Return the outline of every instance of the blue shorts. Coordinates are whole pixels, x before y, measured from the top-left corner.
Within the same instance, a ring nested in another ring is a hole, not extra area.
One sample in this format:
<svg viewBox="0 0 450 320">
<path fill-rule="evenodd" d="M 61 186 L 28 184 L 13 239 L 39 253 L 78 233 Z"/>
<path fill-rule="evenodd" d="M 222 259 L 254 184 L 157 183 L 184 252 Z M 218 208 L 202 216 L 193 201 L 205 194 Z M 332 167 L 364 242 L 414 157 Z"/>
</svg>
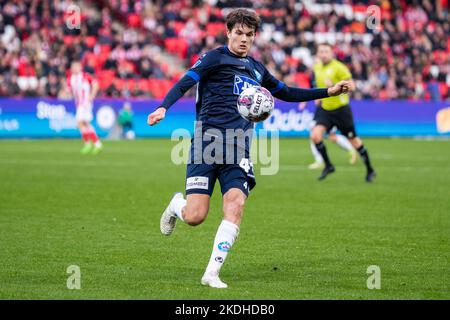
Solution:
<svg viewBox="0 0 450 320">
<path fill-rule="evenodd" d="M 219 163 L 214 163 L 202 161 L 194 161 L 193 150 L 194 143 L 191 147 L 190 163 L 187 164 L 186 182 L 186 194 L 206 194 L 211 196 L 213 192 L 216 180 L 218 179 L 221 187 L 222 195 L 232 188 L 239 188 L 248 198 L 249 192 L 255 187 L 256 182 L 253 170 L 253 164 L 249 158 L 249 153 L 247 149 L 238 157 L 233 160 L 232 163 L 224 161 L 219 161 Z M 201 148 L 203 151 L 208 146 L 204 143 Z M 226 154 L 224 151 L 224 157 L 222 159 L 226 159 Z"/>
<path fill-rule="evenodd" d="M 234 164 L 187 164 L 186 185 L 186 194 L 206 194 L 211 196 L 213 192 L 216 181 L 218 178 L 221 188 L 222 195 L 232 188 L 239 188 L 248 197 L 250 191 L 255 187 L 256 183 L 252 167 L 246 172 L 240 165 Z"/>
</svg>

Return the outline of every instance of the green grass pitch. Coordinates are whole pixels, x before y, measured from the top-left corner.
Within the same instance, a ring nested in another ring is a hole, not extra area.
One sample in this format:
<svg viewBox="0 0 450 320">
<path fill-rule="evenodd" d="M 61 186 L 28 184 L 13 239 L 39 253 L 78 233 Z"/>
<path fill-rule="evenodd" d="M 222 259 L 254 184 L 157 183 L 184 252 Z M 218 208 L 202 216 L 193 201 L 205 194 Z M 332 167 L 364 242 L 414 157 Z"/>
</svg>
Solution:
<svg viewBox="0 0 450 320">
<path fill-rule="evenodd" d="M 325 181 L 317 182 L 318 171 L 310 171 L 305 168 L 312 160 L 307 139 L 285 139 L 280 141 L 280 170 L 276 176 L 261 176 L 256 165 L 257 184 L 246 205 L 240 236 L 232 249 L 222 270 L 221 277 L 230 287 L 224 290 L 201 287 L 200 279 L 209 258 L 214 237 L 222 216 L 220 188 L 217 183 L 209 215 L 205 223 L 195 228 L 179 223 L 172 237 L 161 236 L 159 229 L 159 217 L 175 191 L 184 190 L 185 166 L 171 164 L 170 155 L 175 142 L 168 140 L 106 141 L 104 152 L 97 156 L 83 156 L 78 153 L 82 143 L 74 140 L 0 141 L 0 299 L 450 299 L 450 141 L 431 141 L 400 139 L 364 139 L 379 177 L 371 186 L 364 182 L 364 169 L 360 160 L 354 167 L 348 164 L 347 154 L 328 142 L 328 151 L 338 170 Z M 67 268 L 75 264 L 81 269 L 81 290 L 67 290 Z M 381 271 L 381 289 L 368 290 L 367 285 L 367 267 L 377 264 Z"/>
</svg>

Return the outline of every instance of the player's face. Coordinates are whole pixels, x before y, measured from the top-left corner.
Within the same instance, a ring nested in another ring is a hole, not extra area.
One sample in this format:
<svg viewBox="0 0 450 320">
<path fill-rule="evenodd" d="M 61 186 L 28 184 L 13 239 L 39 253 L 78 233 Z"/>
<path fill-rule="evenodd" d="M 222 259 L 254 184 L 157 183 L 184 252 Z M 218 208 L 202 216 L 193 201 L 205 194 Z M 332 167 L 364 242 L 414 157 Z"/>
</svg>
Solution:
<svg viewBox="0 0 450 320">
<path fill-rule="evenodd" d="M 79 63 L 73 63 L 71 66 L 71 70 L 72 74 L 79 74 L 77 73 L 81 72 L 81 64 Z"/>
<path fill-rule="evenodd" d="M 322 63 L 326 64 L 330 62 L 333 58 L 333 54 L 332 50 L 330 46 L 320 45 L 318 48 L 317 56 L 320 60 Z"/>
<path fill-rule="evenodd" d="M 249 27 L 245 25 L 235 25 L 231 31 L 227 29 L 228 42 L 228 46 L 231 52 L 239 56 L 243 57 L 247 55 L 254 41 L 255 37 L 255 32 L 254 28 Z"/>
</svg>

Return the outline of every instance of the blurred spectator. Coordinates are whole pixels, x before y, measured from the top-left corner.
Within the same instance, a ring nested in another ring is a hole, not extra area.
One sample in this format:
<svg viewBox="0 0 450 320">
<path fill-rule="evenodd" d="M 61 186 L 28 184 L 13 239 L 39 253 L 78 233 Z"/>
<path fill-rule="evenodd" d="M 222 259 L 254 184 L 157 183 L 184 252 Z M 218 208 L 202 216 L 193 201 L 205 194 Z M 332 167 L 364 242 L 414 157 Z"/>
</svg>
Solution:
<svg viewBox="0 0 450 320">
<path fill-rule="evenodd" d="M 135 138 L 135 134 L 133 130 L 133 113 L 130 102 L 125 102 L 122 109 L 119 112 L 118 122 L 122 129 L 122 137 L 128 139 L 132 140 Z"/>
</svg>

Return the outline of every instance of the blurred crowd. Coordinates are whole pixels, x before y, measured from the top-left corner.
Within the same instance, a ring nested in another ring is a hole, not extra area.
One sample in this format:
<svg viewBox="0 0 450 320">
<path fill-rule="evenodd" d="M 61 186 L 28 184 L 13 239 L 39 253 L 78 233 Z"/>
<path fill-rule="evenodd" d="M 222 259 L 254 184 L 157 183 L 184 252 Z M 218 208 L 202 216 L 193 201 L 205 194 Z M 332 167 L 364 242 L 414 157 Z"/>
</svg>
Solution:
<svg viewBox="0 0 450 320">
<path fill-rule="evenodd" d="M 261 16 L 263 23 L 250 55 L 261 60 L 274 75 L 289 85 L 307 87 L 313 84 L 311 71 L 317 44 L 323 42 L 332 43 L 337 57 L 350 67 L 358 88 L 354 95 L 356 99 L 450 100 L 450 31 L 449 0 L 334 1 L 332 5 L 327 1 L 223 0 L 185 0 L 173 1 L 151 0 L 112 0 L 86 1 L 50 0 L 0 0 L 0 96 L 41 96 L 69 98 L 70 94 L 65 81 L 71 60 L 82 60 L 86 72 L 93 73 L 100 83 L 100 97 L 162 97 L 202 53 L 226 43 L 224 19 L 231 7 L 247 7 L 255 9 Z M 367 9 L 371 5 L 377 5 L 370 15 L 368 20 Z"/>
</svg>

